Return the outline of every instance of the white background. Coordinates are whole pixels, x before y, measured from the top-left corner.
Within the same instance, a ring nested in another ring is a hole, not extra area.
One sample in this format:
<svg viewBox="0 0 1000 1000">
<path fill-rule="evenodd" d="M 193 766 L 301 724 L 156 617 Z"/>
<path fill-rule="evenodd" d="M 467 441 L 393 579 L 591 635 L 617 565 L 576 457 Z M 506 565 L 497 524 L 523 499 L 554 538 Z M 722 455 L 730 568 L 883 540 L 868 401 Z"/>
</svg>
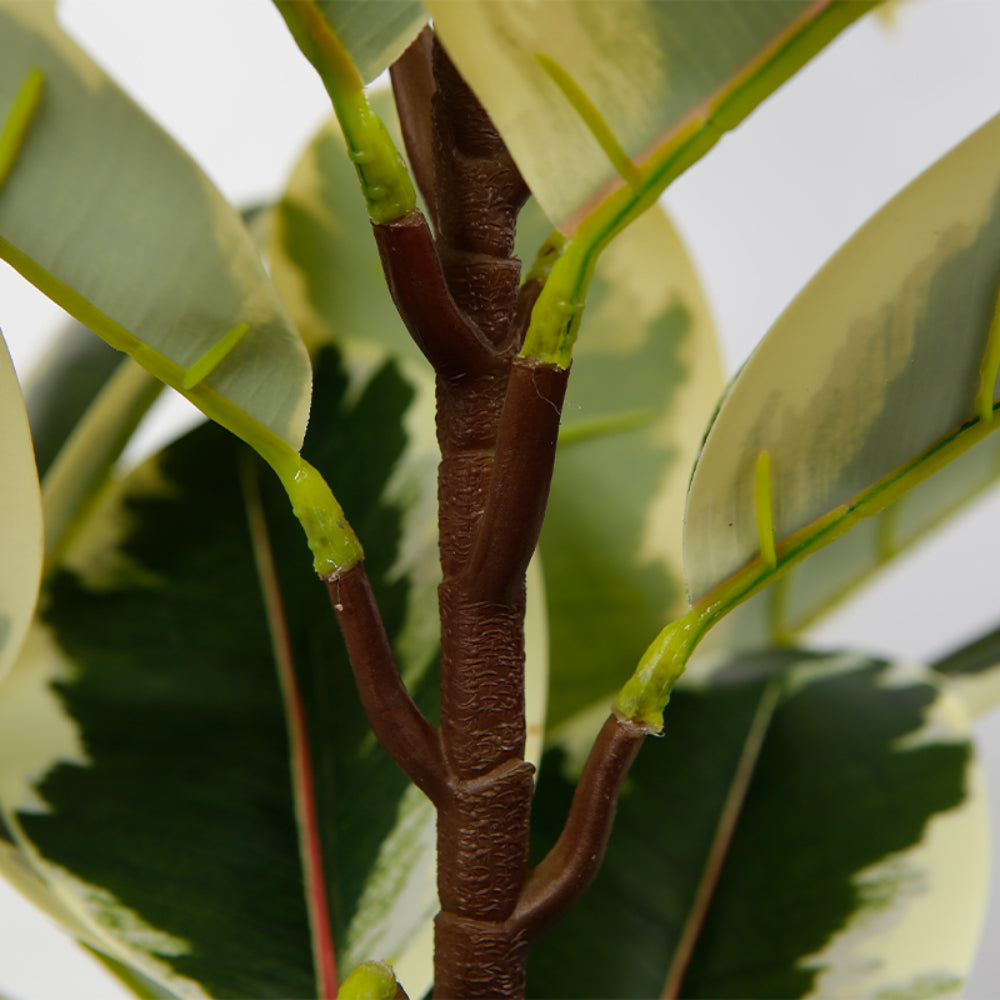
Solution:
<svg viewBox="0 0 1000 1000">
<path fill-rule="evenodd" d="M 849 31 L 674 186 L 666 199 L 692 250 L 714 308 L 729 368 L 733 370 L 805 281 L 869 214 L 953 145 L 1000 110 L 1000 0 L 913 0 L 894 9 L 894 24 L 870 17 Z M 226 196 L 240 206 L 277 195 L 300 150 L 328 113 L 327 99 L 267 0 L 62 0 L 62 19 L 86 48 L 193 154 Z M 1000 497 L 975 503 L 967 516 L 899 564 L 862 600 L 852 603 L 813 636 L 819 645 L 865 648 L 896 658 L 928 659 L 1000 621 Z M 0 995 L 7 1000 L 111 1000 L 124 995 L 98 966 L 0 884 Z M 60 323 L 61 313 L 0 264 L 0 320 L 20 374 L 26 373 Z M 995 905 L 968 991 L 970 997 L 1000 997 L 1000 954 L 991 957 L 988 941 L 1000 941 L 1000 906 Z M 978 727 L 994 799 L 1000 803 L 1000 716 Z"/>
</svg>

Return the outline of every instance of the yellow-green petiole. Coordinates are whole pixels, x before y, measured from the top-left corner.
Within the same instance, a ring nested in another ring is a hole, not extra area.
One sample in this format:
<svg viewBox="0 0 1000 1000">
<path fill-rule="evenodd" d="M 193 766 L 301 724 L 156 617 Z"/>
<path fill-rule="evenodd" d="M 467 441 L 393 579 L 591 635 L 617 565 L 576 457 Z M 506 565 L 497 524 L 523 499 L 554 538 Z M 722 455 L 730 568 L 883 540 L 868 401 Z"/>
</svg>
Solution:
<svg viewBox="0 0 1000 1000">
<path fill-rule="evenodd" d="M 808 556 L 845 534 L 863 519 L 877 515 L 897 499 L 983 439 L 998 426 L 992 415 L 1000 404 L 994 403 L 989 421 L 978 417 L 970 419 L 922 453 L 862 491 L 855 499 L 834 509 L 775 544 L 773 564 L 764 552 L 703 597 L 685 614 L 664 628 L 644 653 L 633 675 L 620 692 L 615 704 L 616 713 L 621 717 L 654 730 L 662 728 L 664 711 L 673 686 L 684 671 L 694 649 L 710 628 L 741 603 L 771 584 Z M 765 465 L 758 460 L 756 481 Z"/>
<path fill-rule="evenodd" d="M 392 222 L 413 209 L 416 203 L 415 191 L 406 167 L 385 126 L 368 102 L 360 74 L 315 0 L 282 0 L 277 6 L 300 48 L 318 72 L 330 97 L 359 177 L 371 219 L 378 224 Z"/>
</svg>

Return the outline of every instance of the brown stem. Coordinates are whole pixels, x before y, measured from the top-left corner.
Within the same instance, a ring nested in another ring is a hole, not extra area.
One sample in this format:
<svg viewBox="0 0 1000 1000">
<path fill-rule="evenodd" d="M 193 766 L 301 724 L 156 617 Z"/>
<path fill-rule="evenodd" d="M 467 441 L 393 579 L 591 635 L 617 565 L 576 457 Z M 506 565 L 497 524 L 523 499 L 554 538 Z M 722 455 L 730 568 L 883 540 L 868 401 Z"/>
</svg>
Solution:
<svg viewBox="0 0 1000 1000">
<path fill-rule="evenodd" d="M 391 81 L 405 146 L 414 177 L 425 203 L 427 212 L 434 226 L 438 227 L 436 194 L 434 184 L 434 144 L 431 123 L 431 106 L 436 87 L 432 67 L 433 31 L 428 25 L 390 69 Z"/>
<path fill-rule="evenodd" d="M 565 826 L 557 842 L 541 862 L 530 872 L 511 922 L 522 930 L 528 940 L 532 941 L 567 912 L 591 883 L 604 858 L 616 811 L 618 797 L 628 772 L 649 730 L 611 714 L 595 740 L 576 788 Z"/>
<path fill-rule="evenodd" d="M 442 911 L 435 920 L 435 975 L 434 998 L 439 1000 L 514 1000 L 525 995 L 526 963 L 529 945 L 524 932 L 508 923 L 481 922 Z M 448 957 L 447 961 L 438 960 L 438 953 Z"/>
<path fill-rule="evenodd" d="M 433 50 L 433 69 L 437 90 L 432 109 L 436 198 L 438 221 L 438 249 L 449 286 L 461 309 L 474 320 L 490 343 L 500 345 L 507 340 L 516 303 L 521 264 L 511 257 L 517 216 L 529 192 L 501 137 L 478 101 L 435 38 Z"/>
<path fill-rule="evenodd" d="M 449 793 L 439 733 L 424 717 L 412 699 L 401 679 L 390 643 L 363 563 L 358 563 L 340 577 L 327 582 L 330 598 L 338 619 L 366 716 L 379 742 L 421 790 L 435 803 L 442 802 Z"/>
<path fill-rule="evenodd" d="M 373 223 L 373 229 L 390 292 L 399 313 L 412 337 L 437 373 L 447 379 L 455 379 L 481 372 L 495 362 L 496 352 L 455 303 L 447 284 L 427 222 L 419 211 L 412 211 L 392 222 L 383 224 Z"/>
<path fill-rule="evenodd" d="M 472 552 L 465 573 L 476 580 L 476 593 L 482 601 L 507 602 L 513 600 L 538 541 L 548 497 L 569 370 L 516 357 L 511 367 L 497 441 L 490 488 Z"/>
</svg>

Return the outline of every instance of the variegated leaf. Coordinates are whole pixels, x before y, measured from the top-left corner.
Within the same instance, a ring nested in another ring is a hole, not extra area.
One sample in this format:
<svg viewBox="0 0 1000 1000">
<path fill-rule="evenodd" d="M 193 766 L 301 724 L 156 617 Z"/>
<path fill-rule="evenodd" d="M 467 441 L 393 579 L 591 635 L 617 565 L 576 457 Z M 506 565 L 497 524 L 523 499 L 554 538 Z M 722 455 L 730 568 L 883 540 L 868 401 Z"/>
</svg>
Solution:
<svg viewBox="0 0 1000 1000">
<path fill-rule="evenodd" d="M 696 601 L 757 557 L 770 520 L 780 563 L 867 514 L 873 514 L 986 435 L 991 428 L 997 371 L 991 330 L 1000 271 L 1000 119 L 995 119 L 941 160 L 878 213 L 826 265 L 776 323 L 734 381 L 707 436 L 690 485 L 685 530 L 685 564 L 690 596 Z M 916 497 L 857 542 L 870 562 L 878 562 L 878 546 L 928 527 L 992 462 L 988 445 L 951 483 L 927 484 Z M 759 456 L 770 454 L 771 511 L 754 494 Z M 805 601 L 823 602 L 821 585 L 805 590 Z M 833 571 L 825 582 L 837 587 Z"/>
<path fill-rule="evenodd" d="M 641 189 L 651 178 L 641 176 L 644 166 L 679 158 L 690 164 L 845 27 L 874 4 L 836 0 L 716 0 L 712 3 L 642 0 L 595 3 L 583 0 L 425 0 L 440 39 L 502 133 L 530 187 L 550 218 L 566 232 L 614 187 L 626 184 Z"/>
<path fill-rule="evenodd" d="M 23 399 L 6 344 L 0 335 L 0 493 L 0 612 L 0 679 L 6 673 L 17 654 L 31 620 L 37 596 L 42 562 L 43 527 L 40 494 L 30 433 Z"/>
<path fill-rule="evenodd" d="M 747 997 L 958 998 L 975 951 L 988 888 L 982 874 L 989 857 L 988 815 L 961 705 L 928 673 L 848 655 L 826 656 L 787 650 L 737 662 L 705 684 L 676 690 L 667 711 L 665 736 L 644 746 L 623 793 L 605 865 L 579 905 L 539 942 L 529 962 L 529 996 L 551 998 Z M 590 728 L 585 720 L 565 728 L 565 745 L 552 751 L 541 776 L 534 818 L 542 842 L 553 839 L 562 823 L 579 757 L 573 730 Z"/>
<path fill-rule="evenodd" d="M 177 996 L 316 996 L 314 961 L 332 948 L 343 973 L 372 954 L 392 959 L 416 996 L 429 985 L 428 927 L 435 908 L 433 810 L 378 747 L 368 730 L 325 590 L 311 572 L 288 501 L 275 481 L 234 438 L 208 423 L 179 441 L 107 493 L 47 587 L 44 617 L 0 695 L 0 804 L 13 856 L 34 875 L 38 895 L 87 942 Z M 367 563 L 404 673 L 420 703 L 433 710 L 436 639 L 426 612 L 434 603 L 433 532 L 425 517 L 433 507 L 433 481 L 407 427 L 424 399 L 392 364 L 347 371 L 329 350 L 318 360 L 314 419 L 304 453 L 334 484 L 367 543 Z M 302 699 L 308 743 L 297 743 L 312 776 L 321 879 L 305 881 L 300 856 L 308 809 L 293 795 L 289 689 Z M 325 910 L 333 939 L 314 932 Z"/>
<path fill-rule="evenodd" d="M 318 5 L 354 63 L 365 82 L 371 81 L 394 62 L 419 32 L 428 19 L 428 13 L 421 0 L 317 0 Z M 278 0 L 279 5 L 288 0 Z"/>
<path fill-rule="evenodd" d="M 119 349 L 128 351 L 161 379 L 180 388 L 190 378 L 189 394 L 209 415 L 247 437 L 271 432 L 298 448 L 308 419 L 310 372 L 308 357 L 264 271 L 256 249 L 241 220 L 189 158 L 111 82 L 57 25 L 50 3 L 0 2 L 0 115 L 4 131 L 0 161 L 0 256 L 78 319 Z"/>
</svg>

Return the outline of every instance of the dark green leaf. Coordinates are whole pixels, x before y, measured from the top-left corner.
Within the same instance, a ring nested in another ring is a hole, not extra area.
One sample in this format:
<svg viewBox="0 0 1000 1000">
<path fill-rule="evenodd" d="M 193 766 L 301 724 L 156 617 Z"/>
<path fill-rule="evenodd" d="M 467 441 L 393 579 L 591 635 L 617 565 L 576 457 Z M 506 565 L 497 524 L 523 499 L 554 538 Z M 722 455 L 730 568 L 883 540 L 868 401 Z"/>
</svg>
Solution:
<svg viewBox="0 0 1000 1000">
<path fill-rule="evenodd" d="M 626 785 L 605 865 L 579 906 L 538 944 L 529 967 L 531 997 L 800 997 L 949 996 L 955 993 L 973 956 L 986 891 L 982 875 L 988 849 L 985 809 L 970 778 L 971 750 L 961 709 L 928 679 L 881 663 L 847 656 L 820 658 L 788 651 L 745 661 L 715 677 L 712 685 L 677 689 L 666 714 L 665 736 L 645 745 Z M 542 772 L 535 813 L 540 843 L 555 836 L 571 793 L 564 750 L 555 749 Z M 674 990 L 664 991 L 685 932 L 688 955 L 675 969 Z"/>
<path fill-rule="evenodd" d="M 219 428 L 205 424 L 133 474 L 93 518 L 50 587 L 38 643 L 19 663 L 0 699 L 0 791 L 5 817 L 26 857 L 85 923 L 108 955 L 180 995 L 262 997 L 316 995 L 291 784 L 288 736 L 268 622 L 247 524 L 247 507 L 258 484 L 300 691 L 305 702 L 326 881 L 337 954 L 345 970 L 374 953 L 403 960 L 433 911 L 433 814 L 371 737 L 358 700 L 325 589 L 316 579 L 287 499 L 265 468 L 257 471 L 248 449 Z M 367 543 L 367 564 L 402 664 L 421 703 L 433 702 L 434 637 L 423 621 L 434 587 L 416 574 L 426 553 L 425 499 L 410 474 L 418 461 L 404 427 L 415 391 L 391 364 L 353 380 L 331 351 L 318 364 L 313 419 L 304 454 L 328 477 Z"/>
</svg>

